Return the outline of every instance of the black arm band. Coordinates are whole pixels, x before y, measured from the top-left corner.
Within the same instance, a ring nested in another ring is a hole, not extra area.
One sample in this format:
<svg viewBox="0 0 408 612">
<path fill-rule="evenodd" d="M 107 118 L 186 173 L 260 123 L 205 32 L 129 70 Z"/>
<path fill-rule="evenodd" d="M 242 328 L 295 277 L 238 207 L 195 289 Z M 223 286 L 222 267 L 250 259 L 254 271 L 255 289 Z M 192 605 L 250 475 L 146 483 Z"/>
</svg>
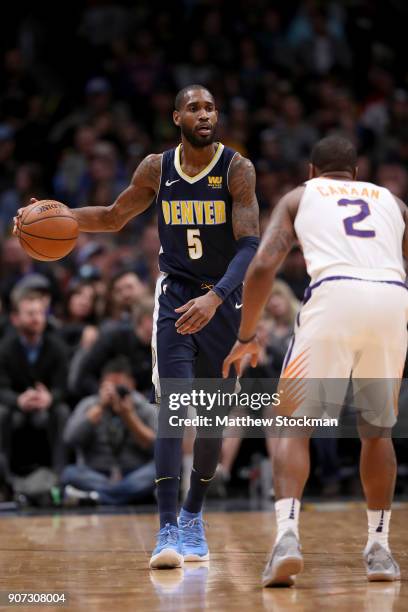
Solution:
<svg viewBox="0 0 408 612">
<path fill-rule="evenodd" d="M 237 340 L 242 344 L 247 344 L 253 341 L 256 337 L 256 333 L 248 339 L 245 340 L 241 339 L 237 336 Z"/>
</svg>

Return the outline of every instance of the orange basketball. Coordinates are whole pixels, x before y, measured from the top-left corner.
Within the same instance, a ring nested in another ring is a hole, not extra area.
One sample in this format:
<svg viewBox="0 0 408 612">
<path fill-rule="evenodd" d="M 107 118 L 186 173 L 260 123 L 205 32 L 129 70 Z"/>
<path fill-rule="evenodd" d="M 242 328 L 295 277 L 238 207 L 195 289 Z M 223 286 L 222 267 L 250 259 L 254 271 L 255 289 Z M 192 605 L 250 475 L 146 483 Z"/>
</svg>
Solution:
<svg viewBox="0 0 408 612">
<path fill-rule="evenodd" d="M 54 261 L 62 258 L 71 252 L 75 246 L 79 231 L 78 223 L 70 209 L 62 203 L 52 200 L 43 200 L 34 203 L 25 208 L 19 223 L 18 237 L 23 248 L 32 258 L 42 261 Z"/>
</svg>

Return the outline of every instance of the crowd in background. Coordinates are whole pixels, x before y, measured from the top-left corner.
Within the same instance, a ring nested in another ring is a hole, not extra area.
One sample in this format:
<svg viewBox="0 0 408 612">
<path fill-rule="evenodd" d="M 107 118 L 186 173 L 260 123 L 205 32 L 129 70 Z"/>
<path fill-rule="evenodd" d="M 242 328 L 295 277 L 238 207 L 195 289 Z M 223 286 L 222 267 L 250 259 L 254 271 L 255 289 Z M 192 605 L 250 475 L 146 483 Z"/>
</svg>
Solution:
<svg viewBox="0 0 408 612">
<path fill-rule="evenodd" d="M 98 495 L 110 500 L 112 481 L 119 500 L 127 499 L 122 482 L 127 476 L 132 488 L 131 466 L 151 465 L 155 420 L 146 403 L 150 392 L 152 310 L 159 246 L 154 206 L 117 234 L 80 235 L 76 248 L 66 259 L 48 265 L 30 260 L 11 233 L 13 215 L 33 197 L 58 199 L 71 207 L 111 204 L 128 183 L 142 157 L 176 145 L 180 136 L 171 119 L 175 93 L 189 83 L 202 83 L 214 93 L 219 111 L 218 139 L 249 157 L 255 163 L 262 229 L 280 196 L 306 179 L 311 146 L 322 136 L 334 130 L 352 139 L 359 151 L 359 177 L 386 186 L 403 199 L 408 200 L 408 74 L 402 58 L 404 37 L 398 34 L 404 20 L 405 3 L 352 0 L 345 2 L 290 1 L 271 3 L 264 0 L 230 3 L 214 0 L 139 3 L 93 0 L 81 5 L 23 9 L 11 6 L 10 21 L 0 24 L 0 233 L 2 237 L 0 253 L 0 441 L 5 457 L 0 462 L 0 469 L 25 476 L 36 466 L 52 466 L 60 475 L 69 463 L 81 464 L 82 452 L 65 456 L 56 436 L 70 443 L 80 440 L 86 450 L 91 442 L 91 424 L 101 430 L 101 403 L 132 436 L 126 457 L 113 457 L 110 441 L 112 427 L 93 440 L 100 452 Z M 278 376 L 298 305 L 309 282 L 301 250 L 295 246 L 283 265 L 260 330 L 265 347 L 262 365 L 267 376 Z M 349 443 L 316 455 L 335 477 L 353 445 Z M 127 394 L 123 399 L 111 383 L 111 394 L 100 391 L 113 375 L 126 379 Z M 74 485 L 91 474 L 74 475 L 70 469 L 67 482 Z M 224 460 L 224 472 L 230 474 L 235 451 Z M 93 409 L 90 421 L 80 424 L 86 405 Z M 35 351 L 27 340 L 31 335 L 36 337 Z M 33 430 L 40 436 L 34 444 Z M 118 469 L 112 475 L 108 464 Z"/>
</svg>

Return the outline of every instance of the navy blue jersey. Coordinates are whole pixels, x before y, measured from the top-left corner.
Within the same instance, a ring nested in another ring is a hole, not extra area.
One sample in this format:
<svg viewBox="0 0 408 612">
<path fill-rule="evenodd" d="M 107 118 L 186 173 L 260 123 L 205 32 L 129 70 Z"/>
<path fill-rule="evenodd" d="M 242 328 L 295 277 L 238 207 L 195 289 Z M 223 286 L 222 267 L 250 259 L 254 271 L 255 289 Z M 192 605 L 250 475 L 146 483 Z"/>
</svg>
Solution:
<svg viewBox="0 0 408 612">
<path fill-rule="evenodd" d="M 162 169 L 160 187 L 157 195 L 158 223 L 161 246 L 159 261 L 160 270 L 176 277 L 183 278 L 196 282 L 205 282 L 215 284 L 224 274 L 236 251 L 236 242 L 234 238 L 232 226 L 232 200 L 228 187 L 228 171 L 235 151 L 219 143 L 217 150 L 211 162 L 204 170 L 194 177 L 190 177 L 181 170 L 180 155 L 181 145 L 163 153 L 162 160 Z"/>
</svg>

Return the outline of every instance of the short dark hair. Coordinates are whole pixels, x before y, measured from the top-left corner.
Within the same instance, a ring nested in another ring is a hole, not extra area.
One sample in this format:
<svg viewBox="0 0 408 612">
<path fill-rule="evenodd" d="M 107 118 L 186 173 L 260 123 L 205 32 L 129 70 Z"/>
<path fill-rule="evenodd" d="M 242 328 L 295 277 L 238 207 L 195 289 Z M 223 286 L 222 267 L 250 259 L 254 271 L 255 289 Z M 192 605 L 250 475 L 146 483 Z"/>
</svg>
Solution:
<svg viewBox="0 0 408 612">
<path fill-rule="evenodd" d="M 28 289 L 25 291 L 20 291 L 16 292 L 13 290 L 11 294 L 11 301 L 12 311 L 15 313 L 19 311 L 20 304 L 25 301 L 32 301 L 43 300 L 44 295 L 40 291 L 32 289 Z"/>
<path fill-rule="evenodd" d="M 211 93 L 208 88 L 200 84 L 191 84 L 181 89 L 176 95 L 174 105 L 176 110 L 179 111 L 184 103 L 184 99 L 186 95 L 189 91 L 202 90 L 206 91 L 213 97 Z"/>
<path fill-rule="evenodd" d="M 129 377 L 133 378 L 133 374 L 131 366 L 129 361 L 124 355 L 119 355 L 106 363 L 102 370 L 101 374 L 101 378 L 104 378 L 106 375 L 114 373 L 119 373 L 127 375 Z"/>
<path fill-rule="evenodd" d="M 150 296 L 145 296 L 147 297 L 142 298 L 138 303 L 133 306 L 132 311 L 132 319 L 134 326 L 137 326 L 141 321 L 144 316 L 153 316 L 153 313 L 155 305 L 154 299 Z"/>
<path fill-rule="evenodd" d="M 125 276 L 129 275 L 129 274 L 134 276 L 138 278 L 140 281 L 140 278 L 135 270 L 130 266 L 124 266 L 117 271 L 113 274 L 110 280 L 110 288 L 112 289 L 116 283 L 118 281 Z"/>
<path fill-rule="evenodd" d="M 315 144 L 312 150 L 311 157 L 311 161 L 312 165 L 318 168 L 320 172 L 341 171 L 354 171 L 357 164 L 357 152 L 355 147 L 351 141 L 339 135 L 331 135 L 322 139 Z"/>
</svg>

